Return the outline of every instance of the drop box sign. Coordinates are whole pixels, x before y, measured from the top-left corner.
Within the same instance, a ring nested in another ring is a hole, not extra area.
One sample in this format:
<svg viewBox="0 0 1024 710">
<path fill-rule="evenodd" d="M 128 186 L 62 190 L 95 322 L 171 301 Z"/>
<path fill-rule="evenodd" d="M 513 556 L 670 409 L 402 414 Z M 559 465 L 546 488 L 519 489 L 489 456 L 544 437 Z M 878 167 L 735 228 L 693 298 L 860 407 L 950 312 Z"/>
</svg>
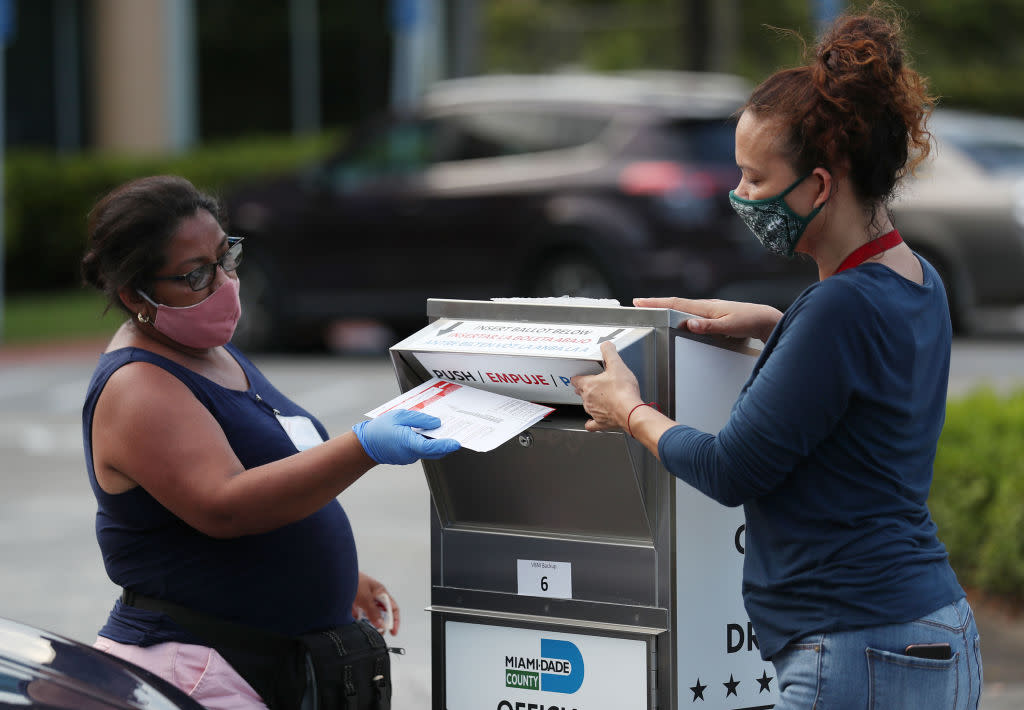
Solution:
<svg viewBox="0 0 1024 710">
<path fill-rule="evenodd" d="M 595 710 L 613 707 L 617 710 L 644 710 L 648 707 L 647 644 L 640 640 L 615 638 L 447 621 L 445 627 L 446 706 L 448 710 Z"/>
</svg>

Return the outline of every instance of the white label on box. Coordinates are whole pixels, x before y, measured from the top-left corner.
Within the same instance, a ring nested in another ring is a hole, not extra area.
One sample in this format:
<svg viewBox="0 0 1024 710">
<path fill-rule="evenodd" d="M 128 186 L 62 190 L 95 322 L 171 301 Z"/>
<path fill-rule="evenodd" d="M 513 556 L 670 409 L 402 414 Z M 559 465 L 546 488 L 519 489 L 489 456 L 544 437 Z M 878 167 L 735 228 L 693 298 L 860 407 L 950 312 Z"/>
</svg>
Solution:
<svg viewBox="0 0 1024 710">
<path fill-rule="evenodd" d="M 523 595 L 572 599 L 571 563 L 520 559 L 517 563 L 518 594 Z"/>
<path fill-rule="evenodd" d="M 704 710 L 732 710 L 736 708 L 770 708 L 778 701 L 778 684 L 773 665 L 761 659 L 757 639 L 742 601 L 742 574 L 746 532 L 742 508 L 726 508 L 679 480 L 675 483 L 677 609 L 681 610 L 676 627 L 678 698 L 679 707 L 700 707 Z M 749 355 L 729 351 L 677 336 L 675 344 L 676 420 L 712 433 L 718 432 L 729 419 L 732 405 L 750 375 L 756 358 Z"/>
<path fill-rule="evenodd" d="M 648 706 L 647 644 L 644 640 L 562 633 L 548 630 L 505 627 L 448 621 L 445 625 L 445 694 L 447 710 L 515 710 L 560 708 L 582 710 L 645 710 Z"/>
</svg>

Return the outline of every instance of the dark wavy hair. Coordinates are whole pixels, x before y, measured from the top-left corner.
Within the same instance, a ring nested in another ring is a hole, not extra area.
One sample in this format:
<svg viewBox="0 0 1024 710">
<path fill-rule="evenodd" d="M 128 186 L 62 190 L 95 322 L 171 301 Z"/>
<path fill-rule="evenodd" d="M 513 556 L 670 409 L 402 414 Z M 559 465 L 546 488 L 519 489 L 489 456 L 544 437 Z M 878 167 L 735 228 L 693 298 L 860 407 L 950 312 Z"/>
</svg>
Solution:
<svg viewBox="0 0 1024 710">
<path fill-rule="evenodd" d="M 102 291 L 108 299 L 107 310 L 113 305 L 128 310 L 118 297 L 118 291 L 125 286 L 134 289 L 148 290 L 152 278 L 165 264 L 166 247 L 182 221 L 193 216 L 201 209 L 210 213 L 218 222 L 222 221 L 220 206 L 216 199 L 200 191 L 186 179 L 177 176 L 161 175 L 137 179 L 116 187 L 97 202 L 88 215 L 88 246 L 80 265 L 83 282 Z"/>
<path fill-rule="evenodd" d="M 872 204 L 890 202 L 900 179 L 915 169 L 929 154 L 932 140 L 925 124 L 937 100 L 928 93 L 926 80 L 909 66 L 902 44 L 902 15 L 887 3 L 875 2 L 860 14 L 844 14 L 823 33 L 807 65 L 778 71 L 755 88 L 744 108 L 760 116 L 780 118 L 790 131 L 783 149 L 798 175 L 820 167 L 849 167 L 851 183 L 858 197 Z"/>
</svg>

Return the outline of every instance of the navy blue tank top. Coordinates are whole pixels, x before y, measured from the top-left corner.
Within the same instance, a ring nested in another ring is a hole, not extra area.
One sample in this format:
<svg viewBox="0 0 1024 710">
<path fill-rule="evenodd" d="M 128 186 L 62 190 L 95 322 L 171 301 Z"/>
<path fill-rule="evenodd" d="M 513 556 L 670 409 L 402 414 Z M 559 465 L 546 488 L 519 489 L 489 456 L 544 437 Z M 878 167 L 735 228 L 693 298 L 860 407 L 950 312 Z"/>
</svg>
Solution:
<svg viewBox="0 0 1024 710">
<path fill-rule="evenodd" d="M 289 635 L 330 628 L 352 622 L 351 608 L 358 583 L 357 555 L 351 525 L 340 503 L 335 499 L 311 516 L 269 532 L 217 540 L 194 529 L 161 505 L 140 486 L 118 494 L 105 493 L 98 485 L 93 466 L 91 435 L 95 405 L 110 375 L 130 362 L 150 362 L 177 377 L 214 416 L 246 470 L 295 454 L 297 449 L 273 413 L 276 408 L 283 416 L 308 416 L 324 440 L 328 435 L 321 423 L 274 388 L 261 372 L 230 344 L 226 348 L 246 373 L 250 387 L 243 391 L 226 388 L 166 358 L 141 348 L 125 348 L 103 354 L 90 382 L 83 410 L 83 437 L 87 470 L 97 502 L 96 534 L 108 576 L 115 584 L 222 618 Z M 166 641 L 197 642 L 165 615 L 122 605 L 118 599 L 100 635 L 119 642 L 145 646 Z"/>
</svg>

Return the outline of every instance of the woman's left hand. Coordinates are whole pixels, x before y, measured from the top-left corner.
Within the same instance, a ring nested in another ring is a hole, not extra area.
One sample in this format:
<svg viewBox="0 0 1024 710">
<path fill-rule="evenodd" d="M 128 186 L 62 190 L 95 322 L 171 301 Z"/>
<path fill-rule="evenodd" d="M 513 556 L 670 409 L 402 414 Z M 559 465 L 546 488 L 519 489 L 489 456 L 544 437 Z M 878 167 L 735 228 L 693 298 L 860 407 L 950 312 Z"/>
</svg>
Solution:
<svg viewBox="0 0 1024 710">
<path fill-rule="evenodd" d="M 376 628 L 383 633 L 389 631 L 393 635 L 398 633 L 400 622 L 400 613 L 398 604 L 388 592 L 384 585 L 372 577 L 360 571 L 357 593 L 352 608 L 353 617 L 358 619 L 365 617 Z M 387 613 L 389 605 L 391 614 L 389 620 Z"/>
<path fill-rule="evenodd" d="M 587 431 L 601 431 L 616 428 L 626 428 L 628 414 L 633 407 L 643 403 L 636 377 L 623 362 L 612 342 L 606 342 L 600 345 L 605 364 L 604 372 L 593 375 L 579 375 L 571 378 L 571 383 L 582 398 L 584 409 L 593 418 L 585 424 Z"/>
</svg>

